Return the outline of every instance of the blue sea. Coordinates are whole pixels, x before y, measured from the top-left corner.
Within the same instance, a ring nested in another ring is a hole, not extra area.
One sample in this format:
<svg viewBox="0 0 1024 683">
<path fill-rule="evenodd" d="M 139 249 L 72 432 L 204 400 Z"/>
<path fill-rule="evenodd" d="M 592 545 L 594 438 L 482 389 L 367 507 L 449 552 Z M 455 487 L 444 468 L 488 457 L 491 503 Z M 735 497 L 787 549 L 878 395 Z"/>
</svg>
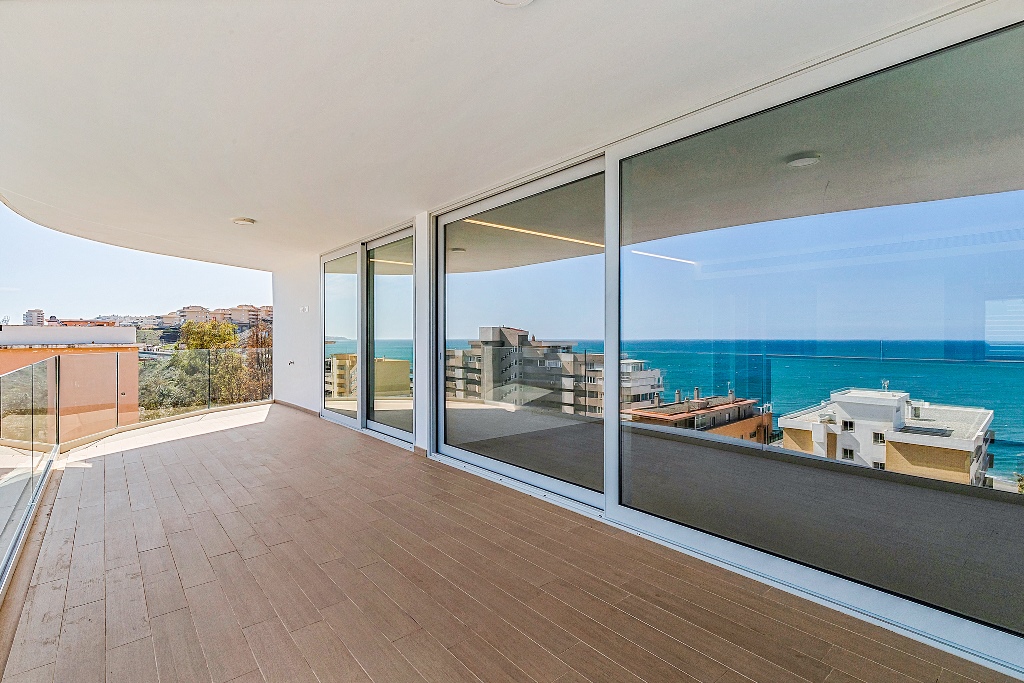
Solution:
<svg viewBox="0 0 1024 683">
<path fill-rule="evenodd" d="M 852 387 L 881 389 L 883 380 L 888 380 L 889 390 L 910 392 L 912 398 L 938 403 L 987 408 L 994 412 L 992 427 L 997 437 L 989 449 L 995 459 L 989 475 L 1012 480 L 1014 472 L 1024 472 L 1024 345 L 990 345 L 983 341 L 859 340 L 827 341 L 803 340 L 631 340 L 622 342 L 622 353 L 662 371 L 665 385 L 665 399 L 671 402 L 677 389 L 685 396 L 698 386 L 702 394 L 724 394 L 732 387 L 738 396 L 758 399 L 761 404 L 769 404 L 775 417 L 825 401 L 833 390 Z M 377 355 L 412 360 L 412 340 L 378 340 Z M 601 340 L 579 340 L 576 351 L 604 352 Z M 356 342 L 347 340 L 327 346 L 328 353 L 353 352 Z M 448 340 L 449 348 L 468 348 L 468 340 Z"/>
</svg>

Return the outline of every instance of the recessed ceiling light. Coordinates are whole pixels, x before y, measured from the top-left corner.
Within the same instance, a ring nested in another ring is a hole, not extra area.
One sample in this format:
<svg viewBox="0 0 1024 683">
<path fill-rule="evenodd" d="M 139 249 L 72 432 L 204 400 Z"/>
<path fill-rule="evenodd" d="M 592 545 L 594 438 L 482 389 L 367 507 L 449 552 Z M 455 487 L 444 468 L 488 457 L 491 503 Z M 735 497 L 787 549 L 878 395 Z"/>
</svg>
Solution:
<svg viewBox="0 0 1024 683">
<path fill-rule="evenodd" d="M 527 229 L 466 218 L 462 220 L 463 222 L 500 229 L 558 240 L 590 246 L 603 249 L 606 248 L 604 244 L 587 241 L 553 234 L 531 230 Z"/>
<path fill-rule="evenodd" d="M 791 168 L 801 168 L 817 164 L 820 160 L 820 154 L 813 152 L 803 152 L 789 158 L 786 165 Z"/>
<path fill-rule="evenodd" d="M 525 6 L 531 3 L 534 0 L 493 0 L 498 4 L 504 7 L 512 8 L 516 8 Z"/>
<path fill-rule="evenodd" d="M 449 252 L 456 253 L 465 253 L 466 249 L 462 247 L 452 247 Z"/>
<path fill-rule="evenodd" d="M 255 219 L 250 218 L 246 217 L 236 217 L 232 219 L 233 223 L 240 225 L 253 225 L 256 223 Z"/>
</svg>

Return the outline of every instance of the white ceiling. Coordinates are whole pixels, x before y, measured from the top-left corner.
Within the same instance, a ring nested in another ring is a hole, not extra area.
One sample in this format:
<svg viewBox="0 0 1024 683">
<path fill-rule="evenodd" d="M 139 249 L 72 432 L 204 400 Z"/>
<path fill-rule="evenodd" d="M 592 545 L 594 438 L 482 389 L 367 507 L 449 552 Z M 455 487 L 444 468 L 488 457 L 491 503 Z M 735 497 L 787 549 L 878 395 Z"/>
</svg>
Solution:
<svg viewBox="0 0 1024 683">
<path fill-rule="evenodd" d="M 726 3 L 691 0 L 538 0 L 521 9 L 505 9 L 491 0 L 366 0 L 230 2 L 103 2 L 8 0 L 0 3 L 0 194 L 13 209 L 47 227 L 126 247 L 270 270 L 296 255 L 321 253 L 432 209 L 672 118 L 694 106 L 946 6 L 942 0 L 732 0 Z M 252 228 L 233 225 L 233 216 L 251 216 L 259 221 Z"/>
</svg>

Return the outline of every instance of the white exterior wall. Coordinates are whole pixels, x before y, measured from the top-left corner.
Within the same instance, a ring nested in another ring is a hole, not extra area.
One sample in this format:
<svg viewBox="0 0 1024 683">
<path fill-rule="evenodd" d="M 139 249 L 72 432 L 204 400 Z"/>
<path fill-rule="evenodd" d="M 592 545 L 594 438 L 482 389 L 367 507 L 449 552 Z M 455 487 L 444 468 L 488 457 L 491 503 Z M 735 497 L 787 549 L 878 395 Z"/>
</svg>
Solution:
<svg viewBox="0 0 1024 683">
<path fill-rule="evenodd" d="M 433 387 L 435 362 L 432 354 L 430 262 L 432 235 L 429 214 L 425 212 L 417 215 L 414 222 L 414 264 L 415 300 L 414 345 L 414 446 L 429 451 L 431 447 L 430 438 L 431 404 L 434 392 Z"/>
<path fill-rule="evenodd" d="M 276 322 L 274 329 L 274 395 L 275 399 L 320 413 L 322 400 L 323 374 L 323 345 L 320 315 L 320 282 L 319 257 L 315 255 L 308 258 L 297 260 L 273 272 L 273 292 Z"/>
<path fill-rule="evenodd" d="M 0 346 L 55 345 L 78 344 L 136 344 L 136 332 L 134 327 L 106 326 L 102 327 L 76 326 L 70 327 L 52 326 L 0 325 Z"/>
</svg>

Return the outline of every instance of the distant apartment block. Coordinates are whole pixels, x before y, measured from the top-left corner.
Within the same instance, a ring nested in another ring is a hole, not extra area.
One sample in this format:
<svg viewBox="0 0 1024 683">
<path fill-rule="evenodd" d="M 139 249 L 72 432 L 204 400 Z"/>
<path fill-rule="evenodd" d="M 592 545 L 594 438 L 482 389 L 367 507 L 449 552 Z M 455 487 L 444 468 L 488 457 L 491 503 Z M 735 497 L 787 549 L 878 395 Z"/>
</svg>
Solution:
<svg viewBox="0 0 1024 683">
<path fill-rule="evenodd" d="M 23 314 L 23 324 L 31 326 L 41 326 L 45 324 L 45 318 L 43 310 L 39 309 L 30 309 Z"/>
<path fill-rule="evenodd" d="M 49 326 L 76 327 L 117 327 L 116 321 L 92 319 L 59 319 L 54 316 L 50 316 L 46 323 Z"/>
<path fill-rule="evenodd" d="M 538 341 L 525 330 L 506 327 L 480 327 L 478 340 L 470 340 L 470 349 L 450 349 L 446 351 L 445 374 L 445 395 L 451 398 L 545 408 L 565 413 L 598 415 L 603 413 L 605 354 L 574 351 L 574 342 Z M 647 368 L 645 361 L 625 359 L 620 361 L 621 392 L 625 408 L 636 408 L 655 405 L 664 389 L 660 370 Z"/>
<path fill-rule="evenodd" d="M 678 391 L 674 403 L 645 408 L 634 408 L 624 412 L 624 417 L 636 423 L 697 430 L 764 444 L 768 442 L 772 432 L 772 414 L 758 409 L 758 399 L 738 398 L 732 389 L 724 396 L 701 396 L 699 387 L 695 387 L 693 395 L 684 400 Z"/>
<path fill-rule="evenodd" d="M 246 303 L 232 308 L 220 308 L 211 310 L 202 306 L 194 305 L 186 306 L 180 309 L 161 316 L 154 316 L 155 326 L 166 328 L 179 326 L 185 322 L 191 321 L 196 322 L 228 322 L 243 327 L 250 327 L 262 322 L 273 322 L 273 306 L 257 307 Z"/>
<path fill-rule="evenodd" d="M 782 416 L 778 421 L 783 433 L 782 447 L 862 466 L 977 486 L 987 485 L 986 474 L 992 462 L 987 449 L 994 436 L 990 429 L 994 411 L 978 408 L 935 404 L 913 399 L 905 392 L 858 389 L 846 389 L 832 392 L 829 401 Z"/>
</svg>

